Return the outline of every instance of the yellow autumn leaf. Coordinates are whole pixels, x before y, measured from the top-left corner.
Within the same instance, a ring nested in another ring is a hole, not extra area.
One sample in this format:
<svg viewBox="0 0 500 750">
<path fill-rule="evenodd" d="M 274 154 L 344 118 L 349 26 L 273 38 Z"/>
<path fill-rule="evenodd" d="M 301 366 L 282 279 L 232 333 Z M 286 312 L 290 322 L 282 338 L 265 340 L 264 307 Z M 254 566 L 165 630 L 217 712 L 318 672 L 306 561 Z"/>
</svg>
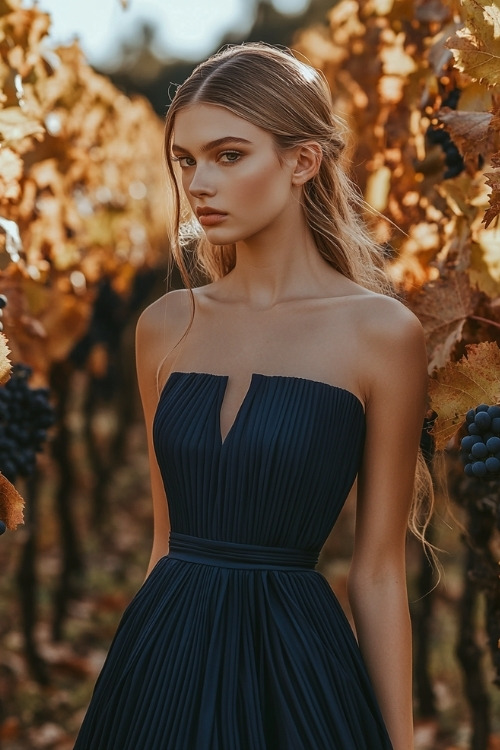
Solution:
<svg viewBox="0 0 500 750">
<path fill-rule="evenodd" d="M 493 299 L 500 297 L 500 230 L 484 230 L 485 232 L 497 234 L 497 241 L 496 248 L 494 242 L 485 242 L 483 237 L 483 242 L 475 242 L 471 243 L 471 252 L 469 272 L 471 283 L 476 284 L 479 289 Z M 480 237 L 483 232 L 479 232 Z"/>
<path fill-rule="evenodd" d="M 467 411 L 481 403 L 496 404 L 500 402 L 500 349 L 495 342 L 483 342 L 478 344 L 471 344 L 466 347 L 466 354 L 457 362 L 448 362 L 446 366 L 436 372 L 430 382 L 429 393 L 431 407 L 438 415 L 432 431 L 436 442 L 436 450 L 442 450 L 464 422 Z"/>
<path fill-rule="evenodd" d="M 8 107 L 0 111 L 0 140 L 1 142 L 10 144 L 31 135 L 42 135 L 45 131 L 39 121 L 26 115 L 19 107 Z"/>
<path fill-rule="evenodd" d="M 9 148 L 3 148 L 0 152 L 0 200 L 6 200 L 15 201 L 19 199 L 21 192 L 20 180 L 23 174 L 23 162 L 19 155 Z"/>
<path fill-rule="evenodd" d="M 10 350 L 8 346 L 7 340 L 4 334 L 0 332 L 0 385 L 7 381 L 10 374 L 11 368 L 11 364 L 9 358 Z"/>
<path fill-rule="evenodd" d="M 474 80 L 484 81 L 488 86 L 496 86 L 500 84 L 500 7 L 496 4 L 483 0 L 461 0 L 461 5 L 464 12 L 465 26 L 448 39 L 447 46 L 452 50 L 455 60 L 456 67 Z"/>
<path fill-rule="evenodd" d="M 385 75 L 396 75 L 402 77 L 406 77 L 415 71 L 417 66 L 413 57 L 407 53 L 404 47 L 406 39 L 406 35 L 402 31 L 401 33 L 392 35 L 387 34 L 384 39 L 385 44 L 380 51 L 380 58 L 382 62 L 382 70 Z"/>
</svg>

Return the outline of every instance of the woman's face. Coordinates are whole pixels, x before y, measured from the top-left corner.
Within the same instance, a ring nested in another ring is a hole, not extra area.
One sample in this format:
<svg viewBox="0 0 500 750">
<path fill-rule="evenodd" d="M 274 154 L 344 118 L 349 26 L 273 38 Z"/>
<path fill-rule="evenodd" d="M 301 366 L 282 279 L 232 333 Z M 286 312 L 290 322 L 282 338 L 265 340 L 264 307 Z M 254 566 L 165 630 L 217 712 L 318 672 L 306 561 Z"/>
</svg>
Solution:
<svg viewBox="0 0 500 750">
<path fill-rule="evenodd" d="M 214 244 L 229 244 L 254 238 L 270 228 L 290 220 L 290 212 L 299 210 L 297 196 L 292 193 L 293 158 L 282 158 L 280 163 L 272 135 L 222 107 L 208 104 L 194 104 L 180 110 L 175 117 L 172 144 L 173 158 L 180 164 L 183 189 L 210 242 Z"/>
</svg>

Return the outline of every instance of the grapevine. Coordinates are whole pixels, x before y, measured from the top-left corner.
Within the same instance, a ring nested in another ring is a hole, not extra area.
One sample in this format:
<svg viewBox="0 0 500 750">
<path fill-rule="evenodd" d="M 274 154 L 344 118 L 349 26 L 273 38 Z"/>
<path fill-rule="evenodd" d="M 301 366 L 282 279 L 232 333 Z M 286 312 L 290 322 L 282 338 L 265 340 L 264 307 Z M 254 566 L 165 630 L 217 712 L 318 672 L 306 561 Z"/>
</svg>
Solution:
<svg viewBox="0 0 500 750">
<path fill-rule="evenodd" d="M 0 469 L 5 477 L 13 484 L 18 476 L 26 477 L 32 474 L 36 465 L 36 453 L 41 451 L 47 436 L 47 430 L 54 422 L 54 411 L 48 400 L 49 392 L 46 388 L 30 388 L 28 382 L 32 372 L 30 367 L 19 363 L 14 365 L 11 378 L 4 387 L 0 389 Z"/>
<path fill-rule="evenodd" d="M 461 441 L 461 450 L 465 465 L 464 470 L 466 475 L 470 477 L 491 477 L 500 475 L 500 405 L 493 405 L 481 404 L 474 409 L 470 409 L 466 414 L 467 434 Z"/>
</svg>

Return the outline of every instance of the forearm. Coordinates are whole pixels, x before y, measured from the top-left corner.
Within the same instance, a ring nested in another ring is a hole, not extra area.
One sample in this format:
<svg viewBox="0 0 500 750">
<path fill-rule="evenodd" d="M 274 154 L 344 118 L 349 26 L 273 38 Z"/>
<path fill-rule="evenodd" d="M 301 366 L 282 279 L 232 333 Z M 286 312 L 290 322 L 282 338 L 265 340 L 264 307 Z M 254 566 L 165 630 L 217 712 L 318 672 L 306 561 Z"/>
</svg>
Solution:
<svg viewBox="0 0 500 750">
<path fill-rule="evenodd" d="M 404 574 L 362 580 L 358 578 L 349 580 L 349 598 L 353 614 L 358 640 L 394 750 L 413 750 L 412 691 L 412 664 L 411 629 Z"/>
</svg>

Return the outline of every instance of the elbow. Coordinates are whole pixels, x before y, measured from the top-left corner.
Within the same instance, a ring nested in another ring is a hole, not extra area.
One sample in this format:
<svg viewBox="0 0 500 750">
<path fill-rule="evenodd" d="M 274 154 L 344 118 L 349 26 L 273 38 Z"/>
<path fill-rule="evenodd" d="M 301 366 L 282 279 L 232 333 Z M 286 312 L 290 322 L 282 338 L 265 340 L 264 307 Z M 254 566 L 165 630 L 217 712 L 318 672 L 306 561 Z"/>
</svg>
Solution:
<svg viewBox="0 0 500 750">
<path fill-rule="evenodd" d="M 404 555 L 400 556 L 396 555 L 377 562 L 379 564 L 363 564 L 353 561 L 349 573 L 347 581 L 347 595 L 352 611 L 356 610 L 361 602 L 368 601 L 374 598 L 380 602 L 384 601 L 385 597 L 393 595 L 397 592 L 406 592 L 406 567 Z"/>
</svg>

